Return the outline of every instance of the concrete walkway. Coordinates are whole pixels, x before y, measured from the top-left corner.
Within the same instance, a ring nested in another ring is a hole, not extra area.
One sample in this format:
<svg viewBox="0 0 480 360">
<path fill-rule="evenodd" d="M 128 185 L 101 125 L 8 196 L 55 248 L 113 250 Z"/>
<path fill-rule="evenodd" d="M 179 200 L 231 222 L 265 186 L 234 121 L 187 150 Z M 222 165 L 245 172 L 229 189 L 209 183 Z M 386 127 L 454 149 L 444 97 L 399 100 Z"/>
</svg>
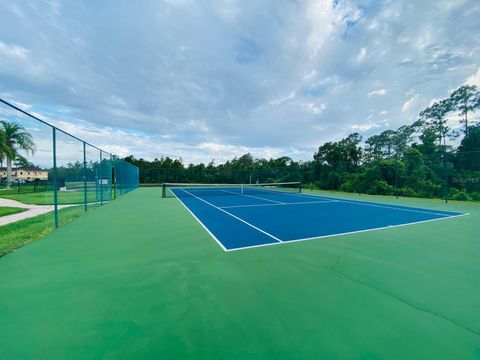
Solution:
<svg viewBox="0 0 480 360">
<path fill-rule="evenodd" d="M 0 207 L 13 207 L 27 209 L 27 210 L 23 212 L 2 217 L 0 217 L 0 226 L 6 225 L 47 213 L 54 211 L 54 205 L 39 205 L 25 204 L 15 200 L 0 198 Z M 58 205 L 58 209 L 61 209 L 79 205 L 73 204 L 66 205 Z"/>
</svg>

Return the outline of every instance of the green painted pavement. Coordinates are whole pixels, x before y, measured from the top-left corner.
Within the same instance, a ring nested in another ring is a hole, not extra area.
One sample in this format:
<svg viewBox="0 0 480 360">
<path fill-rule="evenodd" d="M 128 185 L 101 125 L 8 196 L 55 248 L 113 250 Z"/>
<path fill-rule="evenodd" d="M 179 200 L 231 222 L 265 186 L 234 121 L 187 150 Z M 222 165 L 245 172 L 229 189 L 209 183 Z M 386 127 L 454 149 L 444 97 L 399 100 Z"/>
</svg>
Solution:
<svg viewBox="0 0 480 360">
<path fill-rule="evenodd" d="M 388 359 L 480 359 L 480 207 L 474 204 L 456 203 L 445 204 L 432 200 L 396 199 L 360 196 L 366 200 L 465 212 L 472 215 L 452 219 L 359 234 L 225 253 L 175 199 L 161 199 L 160 189 L 151 188 L 138 190 L 76 220 L 55 232 L 0 259 L 0 359 Z M 334 194 L 351 198 L 359 196 Z"/>
</svg>

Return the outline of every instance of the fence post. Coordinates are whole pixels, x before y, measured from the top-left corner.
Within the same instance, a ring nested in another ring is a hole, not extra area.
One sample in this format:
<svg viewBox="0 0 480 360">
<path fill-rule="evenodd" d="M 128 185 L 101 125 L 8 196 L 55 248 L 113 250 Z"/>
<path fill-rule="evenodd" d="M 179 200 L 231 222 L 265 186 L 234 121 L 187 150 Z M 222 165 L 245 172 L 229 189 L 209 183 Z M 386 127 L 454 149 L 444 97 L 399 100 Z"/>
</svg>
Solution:
<svg viewBox="0 0 480 360">
<path fill-rule="evenodd" d="M 114 200 L 116 199 L 117 190 L 116 179 L 117 176 L 116 175 L 115 162 L 116 164 L 115 158 L 111 153 L 110 156 L 110 162 L 111 164 L 110 175 L 112 183 L 110 187 L 112 192 L 112 194 L 111 199 Z"/>
<path fill-rule="evenodd" d="M 102 166 L 103 168 L 102 159 L 102 152 L 100 149 L 100 166 L 99 170 L 100 178 L 99 176 L 100 188 L 100 204 L 102 207 L 103 203 L 103 176 L 102 172 L 103 172 Z"/>
<path fill-rule="evenodd" d="M 361 195 L 359 183 L 360 183 L 360 166 L 357 166 L 356 169 L 356 175 L 355 184 L 357 192 L 359 196 Z"/>
<path fill-rule="evenodd" d="M 445 203 L 448 203 L 449 185 L 448 176 L 449 175 L 447 159 L 446 154 L 446 150 L 444 153 L 444 158 L 445 176 Z"/>
<path fill-rule="evenodd" d="M 83 169 L 84 189 L 84 209 L 86 213 L 87 211 L 87 171 L 86 152 L 86 144 L 87 143 L 83 142 Z"/>
<path fill-rule="evenodd" d="M 397 200 L 399 196 L 398 185 L 398 164 L 397 160 L 393 160 L 395 161 L 395 165 L 394 169 L 395 173 L 395 192 L 396 198 Z"/>
<path fill-rule="evenodd" d="M 58 175 L 57 171 L 56 152 L 56 128 L 52 127 L 53 149 L 53 171 L 54 203 L 54 224 L 55 228 L 58 228 L 59 224 L 58 223 Z"/>
</svg>

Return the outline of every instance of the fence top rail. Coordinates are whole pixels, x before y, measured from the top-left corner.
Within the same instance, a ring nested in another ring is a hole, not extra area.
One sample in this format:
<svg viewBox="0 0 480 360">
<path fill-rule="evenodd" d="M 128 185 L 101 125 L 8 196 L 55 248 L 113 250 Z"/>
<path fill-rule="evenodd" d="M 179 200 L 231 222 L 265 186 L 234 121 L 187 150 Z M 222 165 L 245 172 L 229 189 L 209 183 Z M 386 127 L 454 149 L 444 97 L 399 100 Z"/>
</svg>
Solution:
<svg viewBox="0 0 480 360">
<path fill-rule="evenodd" d="M 69 136 L 94 148 L 107 154 L 112 155 L 111 153 L 107 152 L 96 146 L 86 141 L 81 139 L 76 136 L 69 133 L 43 120 L 29 113 L 1 98 L 0 97 L 0 102 L 5 104 L 22 113 L 27 116 L 36 120 L 52 128 L 53 128 L 57 131 L 64 133 L 64 134 Z"/>
</svg>

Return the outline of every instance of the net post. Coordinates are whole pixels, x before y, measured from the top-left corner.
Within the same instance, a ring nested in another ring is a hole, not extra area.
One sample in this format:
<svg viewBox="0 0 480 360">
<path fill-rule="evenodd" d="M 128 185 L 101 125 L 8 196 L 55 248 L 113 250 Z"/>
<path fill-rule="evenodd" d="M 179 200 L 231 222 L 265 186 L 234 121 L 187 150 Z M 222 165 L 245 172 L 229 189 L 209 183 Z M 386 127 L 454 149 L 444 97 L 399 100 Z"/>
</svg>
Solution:
<svg viewBox="0 0 480 360">
<path fill-rule="evenodd" d="M 302 193 L 302 184 L 300 181 L 299 186 L 299 191 L 297 192 Z"/>
<path fill-rule="evenodd" d="M 164 182 L 162 185 L 162 198 L 166 198 L 166 185 Z"/>
<path fill-rule="evenodd" d="M 54 195 L 54 224 L 55 228 L 59 228 L 58 217 L 58 174 L 57 170 L 56 151 L 56 128 L 54 127 L 52 128 L 53 150 L 53 185 Z"/>
</svg>

